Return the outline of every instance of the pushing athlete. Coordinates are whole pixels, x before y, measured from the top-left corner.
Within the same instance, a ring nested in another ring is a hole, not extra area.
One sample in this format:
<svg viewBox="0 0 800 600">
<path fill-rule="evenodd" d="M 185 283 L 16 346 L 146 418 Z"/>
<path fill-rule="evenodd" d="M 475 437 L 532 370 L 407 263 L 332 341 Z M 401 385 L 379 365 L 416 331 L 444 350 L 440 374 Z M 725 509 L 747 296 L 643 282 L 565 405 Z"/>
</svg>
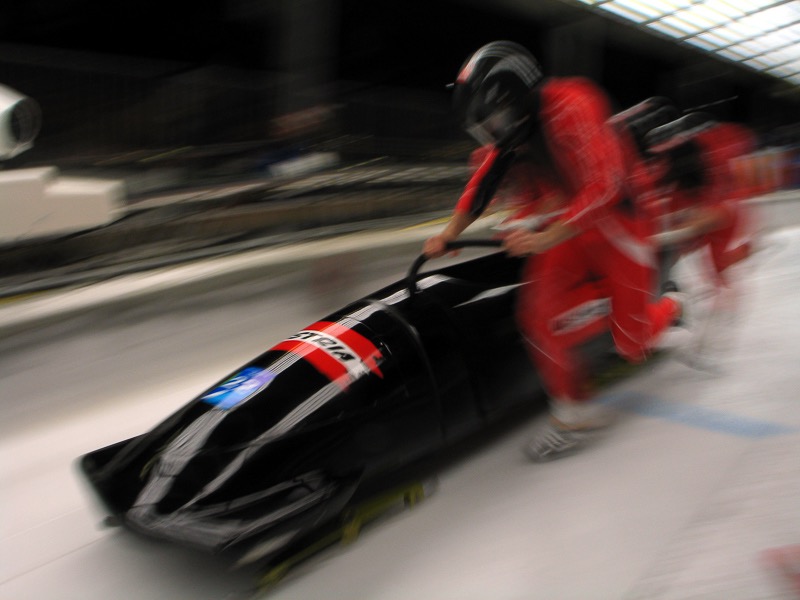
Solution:
<svg viewBox="0 0 800 600">
<path fill-rule="evenodd" d="M 423 253 L 431 259 L 445 254 L 450 243 L 482 214 L 505 178 L 512 177 L 518 182 L 516 198 L 531 215 L 545 215 L 536 231 L 523 226 L 503 233 L 503 247 L 510 256 L 527 256 L 517 310 L 518 323 L 550 397 L 550 414 L 546 426 L 527 444 L 526 453 L 535 461 L 546 461 L 579 449 L 608 421 L 588 384 L 588 374 L 578 347 L 607 330 L 611 332 L 617 352 L 628 361 L 641 362 L 648 357 L 662 333 L 682 316 L 683 295 L 676 293 L 655 297 L 656 253 L 650 240 L 651 222 L 636 209 L 643 186 L 634 173 L 641 165 L 626 151 L 622 137 L 611 122 L 610 100 L 596 84 L 584 78 L 544 77 L 536 60 L 524 47 L 510 41 L 496 41 L 479 48 L 461 67 L 454 85 L 454 106 L 465 130 L 484 147 L 482 163 L 475 170 L 444 229 L 424 242 Z"/>
</svg>

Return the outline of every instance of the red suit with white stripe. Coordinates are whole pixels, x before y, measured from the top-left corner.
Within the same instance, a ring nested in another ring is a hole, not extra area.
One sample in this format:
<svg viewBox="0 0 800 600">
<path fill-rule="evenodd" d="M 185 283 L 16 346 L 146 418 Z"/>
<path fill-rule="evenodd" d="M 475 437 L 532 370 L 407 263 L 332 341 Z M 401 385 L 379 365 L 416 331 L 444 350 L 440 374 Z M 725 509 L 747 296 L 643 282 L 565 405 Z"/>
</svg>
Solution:
<svg viewBox="0 0 800 600">
<path fill-rule="evenodd" d="M 469 182 L 456 207 L 456 212 L 477 214 L 485 207 L 492 182 L 507 174 L 519 182 L 517 197 L 531 213 L 549 212 L 557 205 L 562 212 L 555 218 L 578 231 L 578 235 L 526 260 L 524 285 L 520 293 L 518 315 L 521 328 L 531 344 L 532 356 L 551 396 L 566 401 L 583 399 L 588 395 L 578 345 L 610 328 L 618 353 L 632 361 L 644 360 L 659 334 L 674 321 L 680 307 L 669 297 L 656 302 L 653 293 L 656 263 L 649 241 L 649 220 L 636 217 L 634 193 L 643 193 L 630 184 L 629 175 L 634 168 L 618 134 L 607 121 L 611 117 L 608 99 L 592 82 L 579 78 L 551 78 L 535 88 L 536 126 L 531 141 L 511 152 L 491 148 Z"/>
<path fill-rule="evenodd" d="M 691 223 L 694 215 L 706 216 L 707 226 L 699 228 L 700 234 L 683 247 L 686 252 L 708 245 L 714 275 L 720 283 L 724 283 L 724 270 L 750 255 L 754 232 L 753 218 L 742 201 L 748 197 L 749 191 L 735 175 L 732 165 L 736 159 L 746 156 L 755 150 L 755 137 L 747 128 L 733 123 L 718 123 L 700 131 L 690 140 L 697 145 L 699 169 L 702 175 L 700 184 L 693 186 L 675 185 L 669 193 L 671 214 L 674 228 L 680 229 L 683 220 Z"/>
</svg>

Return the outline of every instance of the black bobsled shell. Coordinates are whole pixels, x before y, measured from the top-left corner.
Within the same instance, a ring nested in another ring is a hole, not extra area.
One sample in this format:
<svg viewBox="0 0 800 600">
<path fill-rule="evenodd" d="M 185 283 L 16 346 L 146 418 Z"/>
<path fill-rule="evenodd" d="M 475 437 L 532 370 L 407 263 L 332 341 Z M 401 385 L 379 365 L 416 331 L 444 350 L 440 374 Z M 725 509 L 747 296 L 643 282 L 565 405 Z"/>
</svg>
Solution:
<svg viewBox="0 0 800 600">
<path fill-rule="evenodd" d="M 494 253 L 422 276 L 415 294 L 403 280 L 362 299 L 288 337 L 215 384 L 148 433 L 87 454 L 80 462 L 87 479 L 111 512 L 132 529 L 146 534 L 215 551 L 246 552 L 249 548 L 267 546 L 273 550 L 309 535 L 337 518 L 358 489 L 485 428 L 492 421 L 541 397 L 541 390 L 513 318 L 520 262 Z"/>
</svg>

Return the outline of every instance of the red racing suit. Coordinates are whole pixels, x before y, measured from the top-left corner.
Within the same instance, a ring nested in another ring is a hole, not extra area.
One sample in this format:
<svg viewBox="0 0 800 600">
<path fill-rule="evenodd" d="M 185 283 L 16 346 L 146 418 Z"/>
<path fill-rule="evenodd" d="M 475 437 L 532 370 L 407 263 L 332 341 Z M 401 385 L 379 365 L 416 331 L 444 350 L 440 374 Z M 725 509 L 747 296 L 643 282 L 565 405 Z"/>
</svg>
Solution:
<svg viewBox="0 0 800 600">
<path fill-rule="evenodd" d="M 730 266 L 749 256 L 752 246 L 754 231 L 753 216 L 743 201 L 749 196 L 749 189 L 734 173 L 732 166 L 735 160 L 749 154 L 755 150 L 755 136 L 745 127 L 731 123 L 720 123 L 697 134 L 693 140 L 699 145 L 704 176 L 702 185 L 694 188 L 675 188 L 669 195 L 669 211 L 676 228 L 681 227 L 681 215 L 691 214 L 694 209 L 712 210 L 721 222 L 716 228 L 701 235 L 683 246 L 683 252 L 689 252 L 707 246 L 709 250 L 714 273 L 720 283 L 724 282 L 724 271 Z"/>
<path fill-rule="evenodd" d="M 549 212 L 555 204 L 561 207 L 560 219 L 578 230 L 580 234 L 541 254 L 530 256 L 526 261 L 517 312 L 519 326 L 529 342 L 532 358 L 550 395 L 561 400 L 582 400 L 588 396 L 586 372 L 579 348 L 590 339 L 610 329 L 618 352 L 628 360 L 643 361 L 660 333 L 673 322 L 679 309 L 675 301 L 667 297 L 656 302 L 653 293 L 656 265 L 654 252 L 649 242 L 649 220 L 637 218 L 628 175 L 633 166 L 627 162 L 620 138 L 608 122 L 611 108 L 606 97 L 592 82 L 581 78 L 551 78 L 534 90 L 536 111 L 534 128 L 540 137 L 532 150 L 520 149 L 516 154 L 494 148 L 486 152 L 485 160 L 474 173 L 457 204 L 456 211 L 480 214 L 504 173 L 519 181 L 517 199 L 532 213 Z"/>
</svg>

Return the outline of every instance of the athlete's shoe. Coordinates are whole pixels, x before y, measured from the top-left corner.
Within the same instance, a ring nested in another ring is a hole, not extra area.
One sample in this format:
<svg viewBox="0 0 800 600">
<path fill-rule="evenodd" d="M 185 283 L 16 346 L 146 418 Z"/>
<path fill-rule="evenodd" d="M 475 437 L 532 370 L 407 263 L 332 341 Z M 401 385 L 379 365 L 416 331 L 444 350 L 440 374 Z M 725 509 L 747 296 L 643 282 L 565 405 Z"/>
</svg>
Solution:
<svg viewBox="0 0 800 600">
<path fill-rule="evenodd" d="M 688 293 L 681 291 L 674 281 L 666 281 L 662 287 L 662 298 L 670 298 L 680 306 L 680 314 L 660 338 L 653 350 L 670 351 L 676 358 L 689 365 L 695 362 L 695 338 L 697 331 L 696 317 L 693 303 L 694 299 Z"/>
<path fill-rule="evenodd" d="M 571 455 L 582 448 L 592 436 L 593 430 L 573 430 L 560 428 L 549 422 L 525 447 L 525 453 L 533 462 L 545 462 Z"/>
<path fill-rule="evenodd" d="M 691 321 L 691 315 L 690 298 L 688 294 L 680 291 L 680 289 L 675 282 L 670 280 L 664 283 L 662 287 L 662 296 L 672 299 L 680 305 L 681 311 L 680 315 L 672 325 L 678 327 L 688 328 Z"/>
<path fill-rule="evenodd" d="M 719 293 L 713 290 L 690 293 L 679 291 L 673 282 L 667 282 L 664 286 L 664 297 L 672 298 L 681 305 L 681 313 L 670 331 L 658 345 L 659 349 L 673 351 L 676 359 L 695 370 L 716 375 L 720 370 L 717 360 L 720 349 L 714 347 L 713 340 L 715 334 L 714 327 L 725 312 L 714 306 L 714 299 Z"/>
<path fill-rule="evenodd" d="M 676 282 L 672 280 L 668 280 L 663 283 L 661 290 L 662 294 L 681 291 L 680 290 Z"/>
</svg>

